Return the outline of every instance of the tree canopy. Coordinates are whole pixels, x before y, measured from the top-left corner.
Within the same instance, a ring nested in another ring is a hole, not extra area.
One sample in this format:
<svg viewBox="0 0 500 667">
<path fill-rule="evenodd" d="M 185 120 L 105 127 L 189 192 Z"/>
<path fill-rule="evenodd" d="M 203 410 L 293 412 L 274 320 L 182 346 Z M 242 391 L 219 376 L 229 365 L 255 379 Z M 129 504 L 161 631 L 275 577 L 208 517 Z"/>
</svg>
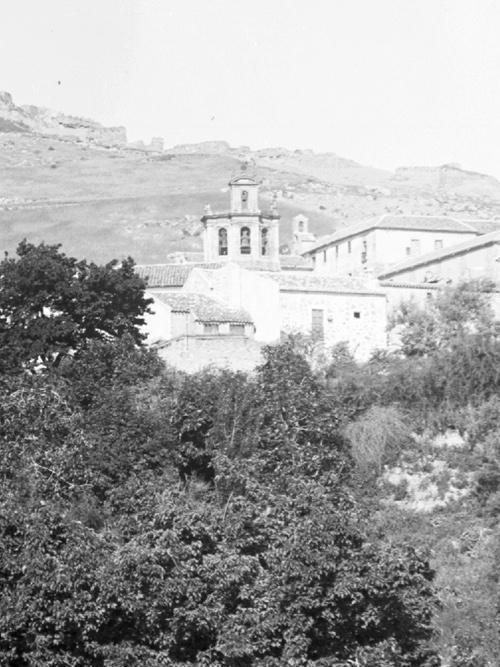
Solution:
<svg viewBox="0 0 500 667">
<path fill-rule="evenodd" d="M 0 266 L 0 369 L 18 368 L 40 363 L 44 365 L 57 365 L 65 354 L 71 351 L 75 353 L 86 347 L 90 340 L 105 340 L 129 334 L 138 345 L 144 337 L 140 329 L 150 301 L 144 295 L 145 283 L 134 273 L 134 261 L 129 258 L 119 263 L 115 260 L 103 266 L 69 257 L 60 251 L 60 245 L 32 244 L 25 240 L 18 245 L 16 258 L 6 255 Z"/>
<path fill-rule="evenodd" d="M 472 333 L 479 334 L 490 334 L 497 329 L 491 304 L 491 293 L 497 288 L 493 282 L 485 279 L 462 281 L 454 285 L 449 285 L 437 292 L 435 298 L 430 299 L 423 308 L 411 301 L 402 303 L 392 315 L 392 327 L 399 326 L 403 353 L 407 356 L 425 355 L 435 350 L 446 348 L 451 343 Z"/>
</svg>

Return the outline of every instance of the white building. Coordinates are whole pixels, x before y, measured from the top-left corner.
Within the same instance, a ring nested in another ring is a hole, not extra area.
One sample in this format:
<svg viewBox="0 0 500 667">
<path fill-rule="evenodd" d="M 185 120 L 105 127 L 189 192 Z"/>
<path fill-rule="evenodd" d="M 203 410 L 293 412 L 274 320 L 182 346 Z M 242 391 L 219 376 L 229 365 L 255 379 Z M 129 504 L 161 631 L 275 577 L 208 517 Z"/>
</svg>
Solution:
<svg viewBox="0 0 500 667">
<path fill-rule="evenodd" d="M 389 307 L 393 308 L 403 301 L 411 299 L 421 303 L 434 296 L 435 292 L 444 285 L 472 279 L 487 279 L 497 283 L 500 281 L 500 230 L 480 235 L 461 243 L 397 263 L 379 273 L 378 277 L 380 285 L 387 295 Z M 492 304 L 495 310 L 499 312 L 498 295 L 492 294 Z"/>
<path fill-rule="evenodd" d="M 315 272 L 328 275 L 342 275 L 353 276 L 368 272 L 377 273 L 401 261 L 452 246 L 475 237 L 479 234 L 476 228 L 453 218 L 437 216 L 382 215 L 343 228 L 330 235 L 318 239 L 304 254 L 313 260 Z"/>
</svg>

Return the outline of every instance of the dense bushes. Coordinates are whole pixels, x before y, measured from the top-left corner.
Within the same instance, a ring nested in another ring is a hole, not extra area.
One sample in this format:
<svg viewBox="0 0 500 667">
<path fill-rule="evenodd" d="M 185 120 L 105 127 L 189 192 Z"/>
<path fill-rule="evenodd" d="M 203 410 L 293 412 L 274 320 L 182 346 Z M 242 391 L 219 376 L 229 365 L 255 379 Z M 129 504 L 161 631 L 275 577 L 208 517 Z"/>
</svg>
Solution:
<svg viewBox="0 0 500 667">
<path fill-rule="evenodd" d="M 367 538 L 366 517 L 353 499 L 349 486 L 350 456 L 340 429 L 345 417 L 291 342 L 266 350 L 266 361 L 254 377 L 224 372 L 187 376 L 162 371 L 150 353 L 130 347 L 125 339 L 110 343 L 98 342 L 54 371 L 36 376 L 4 376 L 0 406 L 0 454 L 2 478 L 0 569 L 0 663 L 14 667 L 37 664 L 53 667 L 95 665 L 326 665 L 419 666 L 438 664 L 428 642 L 432 635 L 433 573 L 423 554 L 409 548 Z"/>
</svg>

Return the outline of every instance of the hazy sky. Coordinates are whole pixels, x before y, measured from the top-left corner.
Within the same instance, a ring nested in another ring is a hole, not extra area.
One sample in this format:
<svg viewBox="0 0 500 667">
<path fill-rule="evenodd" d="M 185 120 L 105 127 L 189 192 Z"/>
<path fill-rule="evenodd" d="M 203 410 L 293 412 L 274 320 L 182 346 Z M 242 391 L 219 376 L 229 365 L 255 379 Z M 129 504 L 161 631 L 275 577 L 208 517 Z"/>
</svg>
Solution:
<svg viewBox="0 0 500 667">
<path fill-rule="evenodd" d="M 105 124 L 126 125 L 130 139 L 164 136 L 166 145 L 222 138 L 234 145 L 247 144 L 254 148 L 279 145 L 328 151 L 371 165 L 390 168 L 400 165 L 458 162 L 464 167 L 500 175 L 500 2 L 496 0 L 14 0 L 3 0 L 0 39 L 0 89 L 11 91 L 17 103 L 31 103 L 93 118 Z"/>
</svg>

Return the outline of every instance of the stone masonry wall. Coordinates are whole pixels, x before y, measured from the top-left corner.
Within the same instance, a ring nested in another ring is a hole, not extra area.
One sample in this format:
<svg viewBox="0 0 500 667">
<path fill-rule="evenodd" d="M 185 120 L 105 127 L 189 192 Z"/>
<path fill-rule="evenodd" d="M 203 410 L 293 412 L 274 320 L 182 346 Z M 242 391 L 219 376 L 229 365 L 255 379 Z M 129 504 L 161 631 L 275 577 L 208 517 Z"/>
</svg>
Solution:
<svg viewBox="0 0 500 667">
<path fill-rule="evenodd" d="M 331 347 L 340 341 L 347 341 L 354 356 L 361 361 L 368 359 L 373 350 L 385 348 L 387 344 L 386 328 L 387 320 L 385 295 L 371 295 L 355 294 L 282 291 L 280 294 L 282 322 L 282 330 L 288 333 L 295 332 L 311 334 L 313 308 L 323 310 L 324 336 L 325 347 Z"/>
</svg>

